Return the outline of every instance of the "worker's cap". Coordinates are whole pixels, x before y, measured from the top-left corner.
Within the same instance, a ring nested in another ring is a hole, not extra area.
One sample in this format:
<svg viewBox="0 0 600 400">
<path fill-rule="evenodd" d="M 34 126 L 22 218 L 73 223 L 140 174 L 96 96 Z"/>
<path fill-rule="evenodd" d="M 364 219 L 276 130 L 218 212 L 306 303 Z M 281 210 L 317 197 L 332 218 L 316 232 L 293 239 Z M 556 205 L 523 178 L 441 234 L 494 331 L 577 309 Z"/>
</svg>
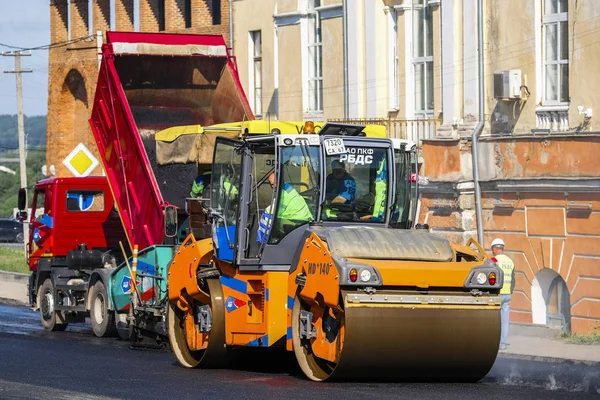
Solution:
<svg viewBox="0 0 600 400">
<path fill-rule="evenodd" d="M 505 245 L 504 241 L 503 240 L 499 238 L 495 238 L 492 242 L 491 247 L 499 246 L 500 247 L 504 247 Z"/>
<path fill-rule="evenodd" d="M 332 170 L 336 170 L 342 169 L 340 170 L 345 170 L 345 164 L 341 161 L 336 159 L 331 162 L 331 166 Z"/>
</svg>

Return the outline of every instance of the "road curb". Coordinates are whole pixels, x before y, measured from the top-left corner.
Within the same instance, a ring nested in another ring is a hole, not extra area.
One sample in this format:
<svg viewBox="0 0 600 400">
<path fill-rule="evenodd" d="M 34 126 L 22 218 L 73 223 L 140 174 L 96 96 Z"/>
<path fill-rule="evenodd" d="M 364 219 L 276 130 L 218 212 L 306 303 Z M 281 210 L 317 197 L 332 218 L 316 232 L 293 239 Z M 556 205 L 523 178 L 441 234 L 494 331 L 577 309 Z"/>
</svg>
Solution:
<svg viewBox="0 0 600 400">
<path fill-rule="evenodd" d="M 6 282 L 25 283 L 27 284 L 29 280 L 30 274 L 16 273 L 14 272 L 0 271 L 0 282 Z"/>
<path fill-rule="evenodd" d="M 25 303 L 21 301 L 14 299 L 12 299 L 0 297 L 0 304 L 8 305 L 13 306 L 28 307 L 28 304 Z"/>
<path fill-rule="evenodd" d="M 564 364 L 583 365 L 592 367 L 596 366 L 600 366 L 600 362 L 596 361 L 587 360 L 571 359 L 564 358 L 543 356 L 533 355 L 527 355 L 515 353 L 509 353 L 503 352 L 498 355 L 498 358 L 512 359 L 532 361 L 548 363 L 560 364 Z"/>
<path fill-rule="evenodd" d="M 28 302 L 28 298 L 27 289 L 30 275 L 28 274 L 0 271 L 0 299 L 4 300 L 4 303 L 24 305 Z"/>
</svg>

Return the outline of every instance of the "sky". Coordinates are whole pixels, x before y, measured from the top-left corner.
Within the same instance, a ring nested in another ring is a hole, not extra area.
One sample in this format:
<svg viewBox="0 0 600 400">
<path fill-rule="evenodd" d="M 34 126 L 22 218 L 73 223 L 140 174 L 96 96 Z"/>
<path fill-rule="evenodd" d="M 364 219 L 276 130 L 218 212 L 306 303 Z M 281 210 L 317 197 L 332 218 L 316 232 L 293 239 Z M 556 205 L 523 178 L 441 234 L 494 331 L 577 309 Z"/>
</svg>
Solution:
<svg viewBox="0 0 600 400">
<path fill-rule="evenodd" d="M 49 2 L 45 0 L 21 0 L 17 2 L 12 0 L 0 0 L 0 53 L 15 50 L 2 45 L 9 45 L 23 48 L 36 47 L 50 44 L 50 17 Z M 21 57 L 21 68 L 31 68 L 34 72 L 22 74 L 23 86 L 23 106 L 24 114 L 28 116 L 47 114 L 48 60 L 48 50 L 33 50 L 30 56 Z M 15 74 L 7 74 L 2 71 L 14 69 L 14 57 L 0 56 L 0 114 L 17 114 L 16 97 L 16 85 Z"/>
</svg>

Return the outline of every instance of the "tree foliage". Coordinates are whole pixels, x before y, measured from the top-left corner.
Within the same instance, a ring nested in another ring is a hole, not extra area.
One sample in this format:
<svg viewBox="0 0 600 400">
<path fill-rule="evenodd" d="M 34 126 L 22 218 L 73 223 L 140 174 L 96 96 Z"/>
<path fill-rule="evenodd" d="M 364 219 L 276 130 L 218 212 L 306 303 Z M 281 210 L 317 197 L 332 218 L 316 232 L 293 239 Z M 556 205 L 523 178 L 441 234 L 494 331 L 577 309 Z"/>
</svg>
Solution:
<svg viewBox="0 0 600 400">
<path fill-rule="evenodd" d="M 24 121 L 25 135 L 28 148 L 45 148 L 46 144 L 46 116 L 33 116 L 31 117 L 25 116 Z M 18 140 L 17 115 L 0 115 L 0 153 L 13 150 L 18 150 L 19 145 Z"/>
<path fill-rule="evenodd" d="M 41 171 L 42 166 L 46 164 L 46 116 L 36 116 L 30 117 L 24 116 L 24 128 L 26 133 L 27 153 L 26 163 L 27 167 L 27 184 L 31 190 L 37 181 L 43 178 Z M 13 210 L 17 205 L 18 192 L 20 187 L 20 170 L 19 163 L 0 162 L 0 164 L 16 172 L 16 175 L 0 171 L 0 217 L 9 217 L 13 216 Z M 17 115 L 0 115 L 0 159 L 19 159 L 18 144 Z"/>
</svg>

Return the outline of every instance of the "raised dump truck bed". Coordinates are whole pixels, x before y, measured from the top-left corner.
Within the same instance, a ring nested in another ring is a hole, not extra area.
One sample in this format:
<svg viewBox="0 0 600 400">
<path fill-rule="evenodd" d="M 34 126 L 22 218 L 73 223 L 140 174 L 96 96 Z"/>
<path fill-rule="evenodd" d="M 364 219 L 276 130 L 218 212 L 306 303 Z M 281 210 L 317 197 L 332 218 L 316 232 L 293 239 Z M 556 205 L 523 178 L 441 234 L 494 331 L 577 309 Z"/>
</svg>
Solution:
<svg viewBox="0 0 600 400">
<path fill-rule="evenodd" d="M 158 165 L 156 158 L 156 143 L 154 139 L 156 132 L 173 126 L 190 125 L 208 125 L 254 118 L 240 83 L 234 59 L 229 53 L 222 36 L 202 35 L 136 33 L 107 32 L 107 42 L 102 48 L 102 60 L 90 123 L 109 182 L 129 241 L 143 248 L 163 242 L 163 206 L 168 203 L 183 207 L 192 182 L 197 172 L 196 165 Z"/>
</svg>

